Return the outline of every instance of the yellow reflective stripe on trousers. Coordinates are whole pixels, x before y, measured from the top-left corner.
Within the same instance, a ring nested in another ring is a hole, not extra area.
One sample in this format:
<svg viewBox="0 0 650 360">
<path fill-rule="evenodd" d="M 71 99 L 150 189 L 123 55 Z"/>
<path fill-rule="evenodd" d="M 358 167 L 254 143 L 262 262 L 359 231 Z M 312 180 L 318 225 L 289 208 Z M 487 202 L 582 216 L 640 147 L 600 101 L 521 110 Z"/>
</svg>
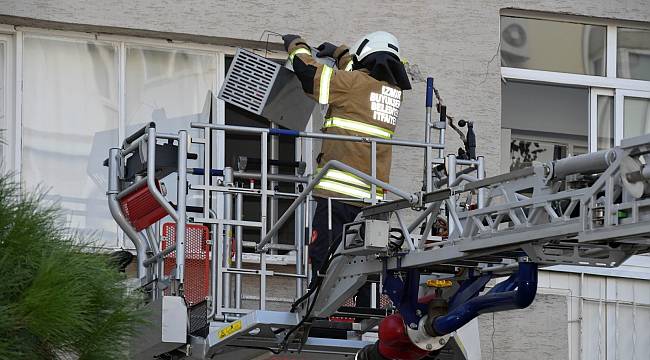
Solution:
<svg viewBox="0 0 650 360">
<path fill-rule="evenodd" d="M 298 48 L 289 54 L 289 58 L 292 62 L 296 54 L 306 54 L 311 55 L 311 53 L 309 50 L 302 48 Z"/>
<path fill-rule="evenodd" d="M 325 119 L 324 127 L 337 127 L 348 130 L 359 132 L 364 134 L 382 138 L 387 139 L 392 139 L 393 131 L 376 126 L 353 120 L 346 119 L 337 117 L 333 117 Z"/>
<path fill-rule="evenodd" d="M 322 180 L 316 185 L 316 189 L 317 188 L 334 192 L 350 196 L 356 198 L 371 198 L 370 192 L 353 186 L 343 184 L 335 181 L 326 180 Z M 378 194 L 376 199 L 383 200 L 383 196 Z"/>
<path fill-rule="evenodd" d="M 323 66 L 320 77 L 319 101 L 320 104 L 329 104 L 329 99 L 330 83 L 332 75 L 334 71 L 333 68 L 323 64 Z"/>
</svg>

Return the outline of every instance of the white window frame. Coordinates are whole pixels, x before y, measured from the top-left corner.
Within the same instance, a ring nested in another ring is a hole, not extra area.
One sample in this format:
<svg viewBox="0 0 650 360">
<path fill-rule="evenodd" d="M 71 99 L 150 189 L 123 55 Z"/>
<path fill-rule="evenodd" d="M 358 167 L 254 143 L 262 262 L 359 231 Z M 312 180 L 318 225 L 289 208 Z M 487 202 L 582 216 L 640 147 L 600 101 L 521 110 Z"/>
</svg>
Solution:
<svg viewBox="0 0 650 360">
<path fill-rule="evenodd" d="M 619 90 L 617 90 L 615 96 L 614 106 L 616 119 L 615 123 L 616 127 L 615 136 L 615 144 L 620 145 L 623 138 L 624 132 L 624 102 L 626 97 L 643 98 L 650 100 L 650 91 Z"/>
<path fill-rule="evenodd" d="M 597 76 L 507 67 L 501 67 L 502 77 L 508 80 L 529 81 L 539 83 L 546 83 L 560 85 L 580 86 L 590 89 L 589 113 L 589 151 L 597 151 L 597 110 L 594 106 L 599 95 L 615 96 L 614 106 L 615 110 L 614 128 L 615 145 L 619 145 L 623 135 L 623 121 L 622 96 L 631 96 L 621 94 L 638 94 L 634 97 L 650 98 L 650 81 L 617 78 L 617 33 L 618 27 L 633 28 L 648 30 L 650 26 L 645 27 L 641 24 L 636 22 L 618 21 L 606 19 L 586 18 L 579 16 L 543 13 L 510 9 L 506 9 L 501 11 L 501 16 L 510 16 L 553 21 L 572 22 L 583 24 L 606 26 L 606 76 Z"/>
<path fill-rule="evenodd" d="M 598 96 L 603 96 L 614 97 L 616 92 L 612 89 L 602 88 L 597 88 L 593 87 L 589 89 L 590 92 L 588 108 L 589 112 L 589 151 L 592 152 L 597 151 L 598 137 L 597 125 L 598 123 Z M 616 121 L 614 121 L 614 127 L 613 132 L 615 141 L 614 144 L 618 144 L 616 142 L 617 134 L 619 134 L 616 125 Z"/>
<path fill-rule="evenodd" d="M 0 32 L 0 42 L 4 47 L 4 68 L 0 69 L 3 74 L 4 83 L 0 85 L 3 89 L 4 98 L 2 100 L 4 103 L 5 116 L 0 123 L 0 127 L 2 131 L 0 135 L 4 143 L 3 159 L 3 164 L 2 168 L 13 172 L 14 168 L 15 157 L 13 145 L 15 141 L 14 137 L 15 133 L 14 122 L 10 120 L 15 118 L 14 114 L 16 105 L 15 94 L 14 90 L 16 86 L 15 79 L 14 65 L 15 61 L 15 43 L 12 35 L 6 34 Z"/>
</svg>

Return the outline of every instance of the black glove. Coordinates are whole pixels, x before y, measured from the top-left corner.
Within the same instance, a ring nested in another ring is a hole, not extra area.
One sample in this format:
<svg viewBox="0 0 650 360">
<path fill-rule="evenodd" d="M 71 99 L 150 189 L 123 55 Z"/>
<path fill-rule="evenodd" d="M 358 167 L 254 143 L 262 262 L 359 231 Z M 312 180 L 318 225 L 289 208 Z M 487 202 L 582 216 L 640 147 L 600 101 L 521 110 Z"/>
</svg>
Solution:
<svg viewBox="0 0 650 360">
<path fill-rule="evenodd" d="M 333 57 L 335 52 L 338 47 L 337 46 L 333 44 L 328 42 L 324 42 L 315 49 L 319 50 L 318 54 L 317 52 L 317 57 L 321 58 L 326 57 Z"/>
<path fill-rule="evenodd" d="M 299 35 L 291 34 L 286 34 L 282 36 L 282 38 L 284 42 L 284 47 L 287 52 L 289 47 L 289 46 L 292 42 L 300 37 Z"/>
</svg>

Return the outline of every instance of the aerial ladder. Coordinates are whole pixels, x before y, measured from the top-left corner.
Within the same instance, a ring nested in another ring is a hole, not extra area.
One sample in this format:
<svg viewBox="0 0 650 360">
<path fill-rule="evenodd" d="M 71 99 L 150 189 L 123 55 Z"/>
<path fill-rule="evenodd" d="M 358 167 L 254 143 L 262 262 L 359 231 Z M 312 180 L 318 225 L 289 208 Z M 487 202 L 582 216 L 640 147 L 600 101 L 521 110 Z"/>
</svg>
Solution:
<svg viewBox="0 0 650 360">
<path fill-rule="evenodd" d="M 431 78 L 427 79 L 425 129 L 423 141 L 345 136 L 308 131 L 314 104 L 304 97 L 300 85 L 284 66 L 239 48 L 219 96 L 222 101 L 271 120 L 270 128 L 219 124 L 217 97 L 208 92 L 204 108 L 189 128 L 173 133 L 160 132 L 156 123 L 148 123 L 127 137 L 120 147 L 109 149 L 107 201 L 113 218 L 135 246 L 138 284 L 145 292 L 151 320 L 133 341 L 132 354 L 139 359 L 247 359 L 270 353 L 317 353 L 371 359 L 443 359 L 448 352 L 462 352 L 458 332 L 480 314 L 527 308 L 536 298 L 538 269 L 548 266 L 566 264 L 609 268 L 618 266 L 631 256 L 650 250 L 650 135 L 627 139 L 612 149 L 541 163 L 492 177 L 485 177 L 485 160 L 477 152 L 472 122 L 449 117 Z M 311 192 L 328 169 L 350 172 L 369 185 L 371 197 L 363 200 L 365 206 L 354 222 L 344 225 L 341 244 L 331 250 L 312 285 L 306 244 L 314 205 Z M 376 179 L 376 144 L 388 144 L 423 153 L 422 187 L 411 192 Z M 313 141 L 325 138 L 366 143 L 372 150 L 370 175 L 333 159 L 316 172 L 311 162 Z M 224 166 L 225 139 L 237 133 L 259 141 L 259 158 L 239 156 L 232 167 Z M 372 308 L 353 307 L 354 293 L 370 280 L 373 288 Z M 444 154 L 445 131 L 449 126 L 460 135 L 464 146 L 455 154 Z M 279 159 L 277 148 L 280 136 L 294 140 L 295 159 Z M 375 187 L 379 186 L 391 193 L 393 200 L 377 200 Z M 293 221 L 292 239 L 278 236 Z M 278 278 L 292 292 L 278 291 Z M 244 211 L 246 202 L 257 206 L 255 211 Z M 245 294 L 245 287 L 257 291 L 256 295 Z M 284 303 L 276 294 L 284 292 Z"/>
</svg>

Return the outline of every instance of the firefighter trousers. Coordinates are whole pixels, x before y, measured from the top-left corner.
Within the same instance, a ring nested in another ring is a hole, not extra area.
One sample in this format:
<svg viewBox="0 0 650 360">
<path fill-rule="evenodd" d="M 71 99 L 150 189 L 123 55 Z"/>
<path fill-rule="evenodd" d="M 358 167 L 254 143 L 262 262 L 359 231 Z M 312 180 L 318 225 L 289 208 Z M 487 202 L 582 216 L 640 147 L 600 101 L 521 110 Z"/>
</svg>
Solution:
<svg viewBox="0 0 650 360">
<path fill-rule="evenodd" d="M 317 276 L 317 272 L 323 265 L 329 257 L 328 251 L 331 248 L 333 252 L 340 244 L 342 237 L 343 225 L 354 221 L 357 215 L 363 208 L 338 201 L 332 199 L 331 206 L 332 227 L 330 232 L 328 225 L 328 202 L 326 198 L 314 197 L 317 204 L 312 223 L 312 232 L 309 244 L 309 256 L 311 264 L 312 274 L 312 284 L 314 284 Z M 358 292 L 356 296 L 356 306 L 363 307 L 370 307 L 370 283 L 366 283 Z"/>
</svg>

